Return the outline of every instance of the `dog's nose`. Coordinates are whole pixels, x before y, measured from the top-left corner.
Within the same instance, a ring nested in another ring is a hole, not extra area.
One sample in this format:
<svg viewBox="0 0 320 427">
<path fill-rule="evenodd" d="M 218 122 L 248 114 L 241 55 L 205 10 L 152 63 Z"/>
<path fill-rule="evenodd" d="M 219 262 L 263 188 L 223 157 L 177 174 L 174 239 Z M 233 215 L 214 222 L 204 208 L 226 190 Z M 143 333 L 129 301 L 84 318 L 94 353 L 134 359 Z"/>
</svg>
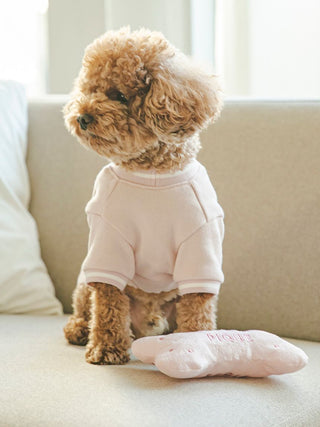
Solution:
<svg viewBox="0 0 320 427">
<path fill-rule="evenodd" d="M 88 114 L 84 114 L 79 116 L 78 115 L 77 122 L 79 123 L 82 130 L 87 130 L 87 128 L 88 124 L 92 123 L 94 119 L 93 116 L 92 116 Z"/>
</svg>

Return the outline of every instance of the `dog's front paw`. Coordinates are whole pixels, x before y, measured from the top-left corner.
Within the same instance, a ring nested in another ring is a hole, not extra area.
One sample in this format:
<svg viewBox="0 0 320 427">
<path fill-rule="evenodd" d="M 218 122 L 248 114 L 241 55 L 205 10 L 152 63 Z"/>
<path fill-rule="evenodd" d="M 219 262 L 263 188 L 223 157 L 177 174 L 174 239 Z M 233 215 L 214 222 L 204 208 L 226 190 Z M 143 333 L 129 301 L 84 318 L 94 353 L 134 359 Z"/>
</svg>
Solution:
<svg viewBox="0 0 320 427">
<path fill-rule="evenodd" d="M 75 317 L 73 314 L 69 319 L 67 324 L 64 329 L 65 336 L 69 343 L 76 345 L 86 345 L 88 341 L 88 336 L 89 332 L 88 323 L 85 319 Z"/>
<path fill-rule="evenodd" d="M 114 347 L 106 346 L 102 344 L 92 345 L 87 346 L 86 357 L 86 361 L 91 364 L 108 365 L 119 365 L 126 364 L 130 360 L 130 356 L 126 350 Z"/>
</svg>

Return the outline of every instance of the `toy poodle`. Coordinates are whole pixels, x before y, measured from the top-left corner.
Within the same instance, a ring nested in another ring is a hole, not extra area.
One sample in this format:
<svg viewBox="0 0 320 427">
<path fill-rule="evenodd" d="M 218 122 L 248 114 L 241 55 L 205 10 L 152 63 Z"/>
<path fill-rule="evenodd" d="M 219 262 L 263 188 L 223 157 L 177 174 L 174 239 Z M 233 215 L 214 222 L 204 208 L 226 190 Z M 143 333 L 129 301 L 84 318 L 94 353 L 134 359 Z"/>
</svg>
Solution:
<svg viewBox="0 0 320 427">
<path fill-rule="evenodd" d="M 215 329 L 217 296 L 223 279 L 222 268 L 223 213 L 204 167 L 195 159 L 200 148 L 199 133 L 219 116 L 222 105 L 221 91 L 216 76 L 207 73 L 167 41 L 161 33 L 142 29 L 131 32 L 128 27 L 117 31 L 108 31 L 87 47 L 80 72 L 69 101 L 64 109 L 65 121 L 68 129 L 82 144 L 110 161 L 96 177 L 92 198 L 85 207 L 90 231 L 87 256 L 83 262 L 73 298 L 74 312 L 64 329 L 67 340 L 72 344 L 87 345 L 86 361 L 95 364 L 123 364 L 128 362 L 132 339 L 150 335 Z"/>
</svg>

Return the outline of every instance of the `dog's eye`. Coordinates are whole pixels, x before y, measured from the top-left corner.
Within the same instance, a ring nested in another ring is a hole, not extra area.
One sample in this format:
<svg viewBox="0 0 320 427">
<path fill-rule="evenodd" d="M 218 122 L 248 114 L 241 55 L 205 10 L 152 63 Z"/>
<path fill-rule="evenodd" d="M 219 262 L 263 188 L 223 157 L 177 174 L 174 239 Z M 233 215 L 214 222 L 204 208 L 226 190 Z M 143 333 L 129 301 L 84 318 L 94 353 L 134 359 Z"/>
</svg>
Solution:
<svg viewBox="0 0 320 427">
<path fill-rule="evenodd" d="M 127 104 L 128 101 L 127 100 L 125 96 L 120 92 L 117 95 L 117 100 L 123 104 Z"/>
<path fill-rule="evenodd" d="M 127 104 L 128 102 L 125 96 L 121 92 L 116 89 L 109 89 L 106 93 L 106 95 L 109 99 L 114 101 L 118 101 L 123 104 Z"/>
</svg>

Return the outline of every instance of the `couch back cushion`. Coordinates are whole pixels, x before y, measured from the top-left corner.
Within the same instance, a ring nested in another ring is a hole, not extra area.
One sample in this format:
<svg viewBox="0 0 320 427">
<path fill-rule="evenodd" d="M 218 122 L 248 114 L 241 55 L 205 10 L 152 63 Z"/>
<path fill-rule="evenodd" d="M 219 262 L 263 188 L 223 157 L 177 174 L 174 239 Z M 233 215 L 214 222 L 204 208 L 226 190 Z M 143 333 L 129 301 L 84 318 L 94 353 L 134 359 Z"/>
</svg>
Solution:
<svg viewBox="0 0 320 427">
<path fill-rule="evenodd" d="M 224 269 L 225 281 L 221 289 L 219 307 L 219 328 L 262 329 L 284 336 L 320 340 L 320 244 L 320 142 L 320 102 L 257 102 L 239 101 L 227 103 L 221 118 L 202 135 L 202 150 L 198 158 L 207 168 L 225 213 Z M 38 223 L 43 257 L 56 287 L 57 294 L 67 312 L 71 312 L 71 295 L 87 245 L 88 229 L 84 212 L 85 205 L 90 197 L 95 176 L 106 161 L 95 154 L 86 150 L 65 130 L 61 111 L 65 98 L 51 97 L 30 103 L 29 114 L 30 119 L 28 161 L 32 192 L 31 211 Z"/>
</svg>

